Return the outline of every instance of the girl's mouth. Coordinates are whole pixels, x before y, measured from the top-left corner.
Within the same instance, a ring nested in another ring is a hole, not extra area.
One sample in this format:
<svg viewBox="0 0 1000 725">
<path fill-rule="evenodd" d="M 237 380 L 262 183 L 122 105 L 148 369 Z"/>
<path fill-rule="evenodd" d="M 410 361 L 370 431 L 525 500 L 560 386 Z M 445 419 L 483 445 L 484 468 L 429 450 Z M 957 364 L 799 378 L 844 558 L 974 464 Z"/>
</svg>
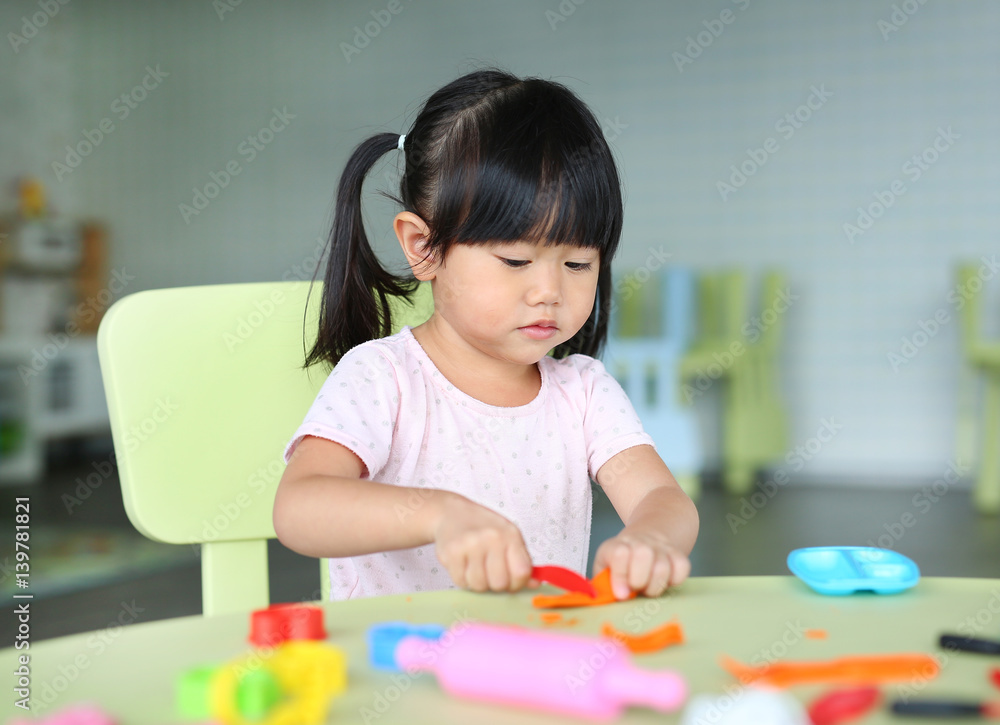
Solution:
<svg viewBox="0 0 1000 725">
<path fill-rule="evenodd" d="M 552 326 L 530 325 L 529 326 L 518 328 L 531 338 L 533 339 L 540 340 L 548 339 L 555 335 L 558 331 L 558 327 Z"/>
</svg>

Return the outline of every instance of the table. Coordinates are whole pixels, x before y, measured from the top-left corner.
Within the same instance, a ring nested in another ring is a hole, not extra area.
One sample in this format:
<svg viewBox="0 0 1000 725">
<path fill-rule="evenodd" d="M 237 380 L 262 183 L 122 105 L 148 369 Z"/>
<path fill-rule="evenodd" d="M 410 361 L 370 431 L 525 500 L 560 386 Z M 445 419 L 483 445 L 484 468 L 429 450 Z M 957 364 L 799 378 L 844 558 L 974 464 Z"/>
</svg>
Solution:
<svg viewBox="0 0 1000 725">
<path fill-rule="evenodd" d="M 981 637 L 1000 638 L 1000 579 L 924 578 L 913 590 L 895 596 L 863 595 L 828 597 L 814 593 L 795 577 L 705 577 L 692 579 L 658 599 L 642 598 L 600 607 L 562 610 L 564 619 L 577 619 L 575 626 L 547 627 L 531 603 L 532 591 L 515 594 L 477 594 L 458 590 L 323 604 L 329 642 L 344 650 L 349 661 L 348 691 L 335 702 L 328 722 L 429 723 L 521 723 L 582 722 L 542 713 L 458 700 L 442 692 L 433 675 L 389 675 L 369 667 L 364 634 L 370 625 L 394 619 L 448 626 L 470 619 L 595 635 L 606 620 L 623 632 L 638 633 L 675 618 L 682 624 L 687 642 L 658 653 L 632 656 L 638 665 L 652 669 L 671 668 L 686 676 L 692 694 L 719 693 L 739 684 L 717 664 L 722 653 L 752 665 L 778 659 L 826 659 L 847 654 L 915 652 L 937 652 L 937 635 L 973 627 Z M 62 690 L 49 712 L 84 699 L 100 703 L 124 725 L 179 722 L 173 714 L 173 690 L 178 673 L 194 666 L 229 659 L 246 651 L 249 614 L 188 617 L 107 629 L 40 642 L 30 647 L 33 697 Z M 973 654 L 940 652 L 946 659 L 937 680 L 885 686 L 882 693 L 894 700 L 905 686 L 926 696 L 997 700 L 1000 696 L 985 677 L 990 667 L 1000 667 L 1000 658 Z M 680 713 L 667 715 L 633 707 L 619 723 L 679 723 Z M 0 670 L 10 679 L 20 652 L 8 647 L 0 653 Z M 814 686 L 791 688 L 790 693 L 806 703 L 826 688 Z M 866 718 L 863 723 L 903 722 L 882 709 Z M 14 711 L 10 686 L 3 686 L 4 722 Z M 825 629 L 826 639 L 809 638 L 805 630 Z M 366 707 L 377 717 L 363 717 Z"/>
</svg>

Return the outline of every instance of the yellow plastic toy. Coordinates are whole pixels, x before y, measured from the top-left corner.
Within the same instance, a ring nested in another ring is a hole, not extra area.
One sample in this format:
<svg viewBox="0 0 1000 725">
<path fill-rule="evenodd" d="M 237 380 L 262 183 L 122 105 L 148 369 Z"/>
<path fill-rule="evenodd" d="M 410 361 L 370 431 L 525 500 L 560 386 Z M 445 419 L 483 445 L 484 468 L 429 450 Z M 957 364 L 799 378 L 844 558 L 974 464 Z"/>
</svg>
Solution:
<svg viewBox="0 0 1000 725">
<path fill-rule="evenodd" d="M 275 675 L 284 696 L 263 718 L 248 718 L 239 710 L 237 692 L 243 673 L 251 668 L 250 661 L 261 653 L 245 656 L 221 668 L 213 678 L 209 695 L 211 716 L 228 725 L 318 725 L 325 721 L 331 700 L 346 689 L 346 658 L 340 650 L 320 642 L 303 640 L 286 642 L 279 646 L 257 666 L 269 669 Z"/>
</svg>

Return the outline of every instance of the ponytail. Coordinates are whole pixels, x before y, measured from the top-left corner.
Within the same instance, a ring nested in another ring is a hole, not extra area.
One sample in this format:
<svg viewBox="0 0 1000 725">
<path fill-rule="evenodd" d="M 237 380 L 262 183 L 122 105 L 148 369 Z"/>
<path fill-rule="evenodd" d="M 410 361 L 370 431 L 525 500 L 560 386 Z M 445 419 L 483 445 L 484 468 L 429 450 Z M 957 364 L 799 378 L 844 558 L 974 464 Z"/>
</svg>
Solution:
<svg viewBox="0 0 1000 725">
<path fill-rule="evenodd" d="M 341 177 L 337 192 L 333 226 L 328 241 L 329 253 L 320 308 L 318 336 L 305 361 L 304 368 L 325 361 L 335 366 L 346 352 L 357 345 L 370 340 L 388 336 L 391 332 L 389 297 L 410 297 L 419 282 L 415 279 L 398 277 L 384 270 L 372 249 L 363 226 L 361 198 L 365 177 L 379 158 L 389 151 L 397 148 L 398 134 L 380 133 L 361 143 L 353 152 Z"/>
</svg>

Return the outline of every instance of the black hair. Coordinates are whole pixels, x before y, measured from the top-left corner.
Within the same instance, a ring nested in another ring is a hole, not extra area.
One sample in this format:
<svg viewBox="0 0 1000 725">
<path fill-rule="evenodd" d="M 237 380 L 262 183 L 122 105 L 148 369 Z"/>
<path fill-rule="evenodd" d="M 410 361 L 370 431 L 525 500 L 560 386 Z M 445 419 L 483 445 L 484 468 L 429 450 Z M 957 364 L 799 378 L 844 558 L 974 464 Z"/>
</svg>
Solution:
<svg viewBox="0 0 1000 725">
<path fill-rule="evenodd" d="M 558 359 L 577 352 L 597 357 L 606 339 L 611 301 L 611 262 L 619 244 L 623 218 L 621 184 L 613 156 L 595 116 L 575 94 L 562 84 L 536 78 L 521 79 L 498 69 L 482 69 L 458 78 L 430 96 L 404 138 L 405 165 L 396 202 L 423 219 L 430 229 L 426 250 L 437 259 L 444 259 L 451 245 L 519 241 L 570 244 L 599 250 L 600 261 L 596 299 L 591 315 L 576 335 L 551 351 Z M 352 346 L 391 334 L 389 296 L 410 298 L 419 281 L 412 277 L 400 277 L 387 272 L 375 257 L 363 227 L 361 201 L 364 177 L 383 154 L 397 149 L 398 133 L 378 133 L 359 144 L 350 157 L 338 185 L 317 337 L 304 366 L 325 361 L 334 366 Z"/>
</svg>

